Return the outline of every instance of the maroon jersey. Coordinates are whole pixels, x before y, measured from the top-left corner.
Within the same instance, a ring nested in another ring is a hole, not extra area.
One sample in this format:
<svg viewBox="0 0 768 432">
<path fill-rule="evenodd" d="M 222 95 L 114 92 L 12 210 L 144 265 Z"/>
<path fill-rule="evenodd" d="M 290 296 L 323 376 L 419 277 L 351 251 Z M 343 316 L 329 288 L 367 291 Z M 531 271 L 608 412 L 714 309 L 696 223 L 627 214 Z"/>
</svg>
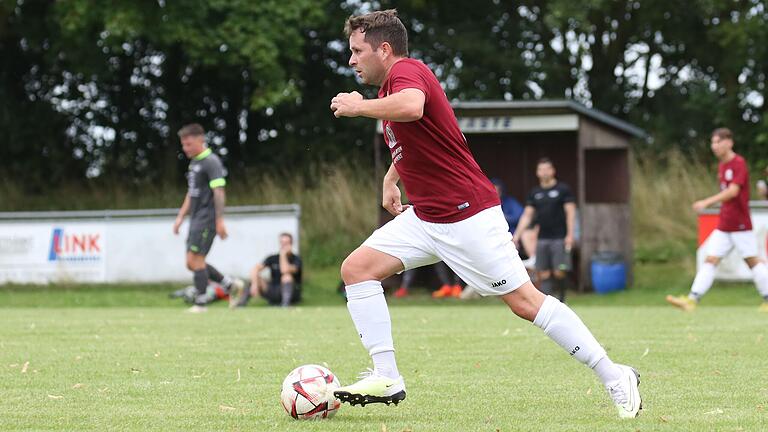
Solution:
<svg viewBox="0 0 768 432">
<path fill-rule="evenodd" d="M 720 163 L 718 167 L 718 176 L 721 190 L 724 190 L 732 184 L 736 184 L 740 186 L 739 194 L 734 198 L 722 203 L 720 211 L 718 229 L 725 232 L 742 231 L 752 230 L 752 225 L 749 210 L 749 177 L 747 165 L 743 157 L 737 154 L 728 162 Z"/>
<path fill-rule="evenodd" d="M 385 140 L 390 150 L 393 162 L 418 217 L 422 220 L 435 223 L 452 223 L 466 219 L 483 210 L 501 204 L 494 187 L 476 162 L 459 127 L 453 111 L 441 86 L 431 70 L 420 61 L 407 58 L 394 63 L 379 91 L 379 99 L 409 88 L 421 90 L 425 96 L 423 116 L 420 120 L 411 122 L 395 122 L 386 120 L 382 122 Z"/>
</svg>

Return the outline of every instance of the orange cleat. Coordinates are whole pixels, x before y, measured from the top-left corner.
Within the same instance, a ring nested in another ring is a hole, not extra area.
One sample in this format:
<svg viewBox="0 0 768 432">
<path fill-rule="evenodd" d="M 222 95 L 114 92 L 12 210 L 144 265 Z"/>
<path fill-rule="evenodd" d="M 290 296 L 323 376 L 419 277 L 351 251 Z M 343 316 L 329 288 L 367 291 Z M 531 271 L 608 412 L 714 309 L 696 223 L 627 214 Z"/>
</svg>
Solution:
<svg viewBox="0 0 768 432">
<path fill-rule="evenodd" d="M 451 296 L 455 298 L 459 298 L 461 297 L 462 289 L 461 285 L 457 284 L 451 287 Z"/>
<path fill-rule="evenodd" d="M 442 298 L 451 297 L 453 293 L 453 289 L 452 286 L 448 285 L 442 285 L 438 290 L 433 292 L 432 295 L 433 298 Z"/>
<path fill-rule="evenodd" d="M 401 286 L 393 294 L 395 298 L 402 298 L 408 296 L 408 289 L 405 289 L 407 288 Z"/>
</svg>

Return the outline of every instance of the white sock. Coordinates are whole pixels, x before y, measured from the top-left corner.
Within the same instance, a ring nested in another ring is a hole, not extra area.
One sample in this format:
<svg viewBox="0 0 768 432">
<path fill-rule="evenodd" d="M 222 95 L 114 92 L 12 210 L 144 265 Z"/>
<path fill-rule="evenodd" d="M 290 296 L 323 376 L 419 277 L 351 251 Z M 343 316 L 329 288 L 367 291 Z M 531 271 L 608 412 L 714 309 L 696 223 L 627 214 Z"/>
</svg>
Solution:
<svg viewBox="0 0 768 432">
<path fill-rule="evenodd" d="M 610 383 L 614 383 L 619 380 L 620 380 L 622 376 L 621 369 L 616 366 L 611 359 L 606 356 L 599 360 L 593 369 L 598 376 L 601 381 L 605 384 Z"/>
<path fill-rule="evenodd" d="M 693 282 L 689 296 L 691 298 L 698 301 L 706 294 L 711 287 L 714 281 L 716 270 L 716 266 L 710 263 L 704 262 L 698 271 Z"/>
<path fill-rule="evenodd" d="M 400 376 L 399 372 L 397 368 L 394 351 L 382 351 L 371 355 L 374 365 L 374 370 L 377 374 L 391 378 L 396 379 Z"/>
<path fill-rule="evenodd" d="M 568 307 L 552 296 L 547 296 L 533 322 L 536 326 L 540 328 L 556 343 L 563 348 L 580 362 L 595 370 L 604 384 L 614 381 L 616 376 L 621 374 L 621 370 L 609 360 L 605 351 L 577 315 Z"/>
<path fill-rule="evenodd" d="M 391 333 L 391 321 L 381 282 L 372 280 L 362 282 L 352 285 L 346 286 L 347 300 L 347 307 L 363 344 L 371 356 L 374 362 L 374 371 L 379 374 L 393 378 L 398 378 L 399 374 L 395 360 L 394 351 L 394 346 Z"/>
<path fill-rule="evenodd" d="M 765 263 L 761 262 L 752 268 L 753 279 L 761 296 L 768 302 L 768 267 Z"/>
</svg>

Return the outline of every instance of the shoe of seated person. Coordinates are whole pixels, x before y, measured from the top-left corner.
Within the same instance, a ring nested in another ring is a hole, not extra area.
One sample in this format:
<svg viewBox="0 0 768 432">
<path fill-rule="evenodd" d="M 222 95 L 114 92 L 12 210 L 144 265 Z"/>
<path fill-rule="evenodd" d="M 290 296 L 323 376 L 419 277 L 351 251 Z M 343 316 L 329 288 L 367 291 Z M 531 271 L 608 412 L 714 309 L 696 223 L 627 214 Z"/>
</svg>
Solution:
<svg viewBox="0 0 768 432">
<path fill-rule="evenodd" d="M 246 288 L 249 288 L 243 279 L 235 278 L 232 283 L 229 289 L 229 307 L 234 308 L 238 306 L 246 292 Z"/>
</svg>

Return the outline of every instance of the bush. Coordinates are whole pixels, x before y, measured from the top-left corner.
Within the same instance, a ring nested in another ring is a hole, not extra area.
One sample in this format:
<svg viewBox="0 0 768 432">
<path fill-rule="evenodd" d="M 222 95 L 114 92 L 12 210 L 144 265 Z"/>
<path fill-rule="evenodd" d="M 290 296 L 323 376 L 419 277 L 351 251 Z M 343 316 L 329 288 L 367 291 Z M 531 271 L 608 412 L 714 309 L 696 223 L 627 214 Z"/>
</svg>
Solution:
<svg viewBox="0 0 768 432">
<path fill-rule="evenodd" d="M 712 164 L 684 156 L 676 149 L 663 154 L 648 154 L 638 155 L 633 162 L 632 185 L 633 234 L 635 241 L 636 259 L 642 261 L 667 261 L 675 259 L 693 259 L 691 252 L 696 246 L 697 232 L 696 215 L 691 206 L 694 201 L 713 194 L 716 190 L 716 183 Z"/>
</svg>

